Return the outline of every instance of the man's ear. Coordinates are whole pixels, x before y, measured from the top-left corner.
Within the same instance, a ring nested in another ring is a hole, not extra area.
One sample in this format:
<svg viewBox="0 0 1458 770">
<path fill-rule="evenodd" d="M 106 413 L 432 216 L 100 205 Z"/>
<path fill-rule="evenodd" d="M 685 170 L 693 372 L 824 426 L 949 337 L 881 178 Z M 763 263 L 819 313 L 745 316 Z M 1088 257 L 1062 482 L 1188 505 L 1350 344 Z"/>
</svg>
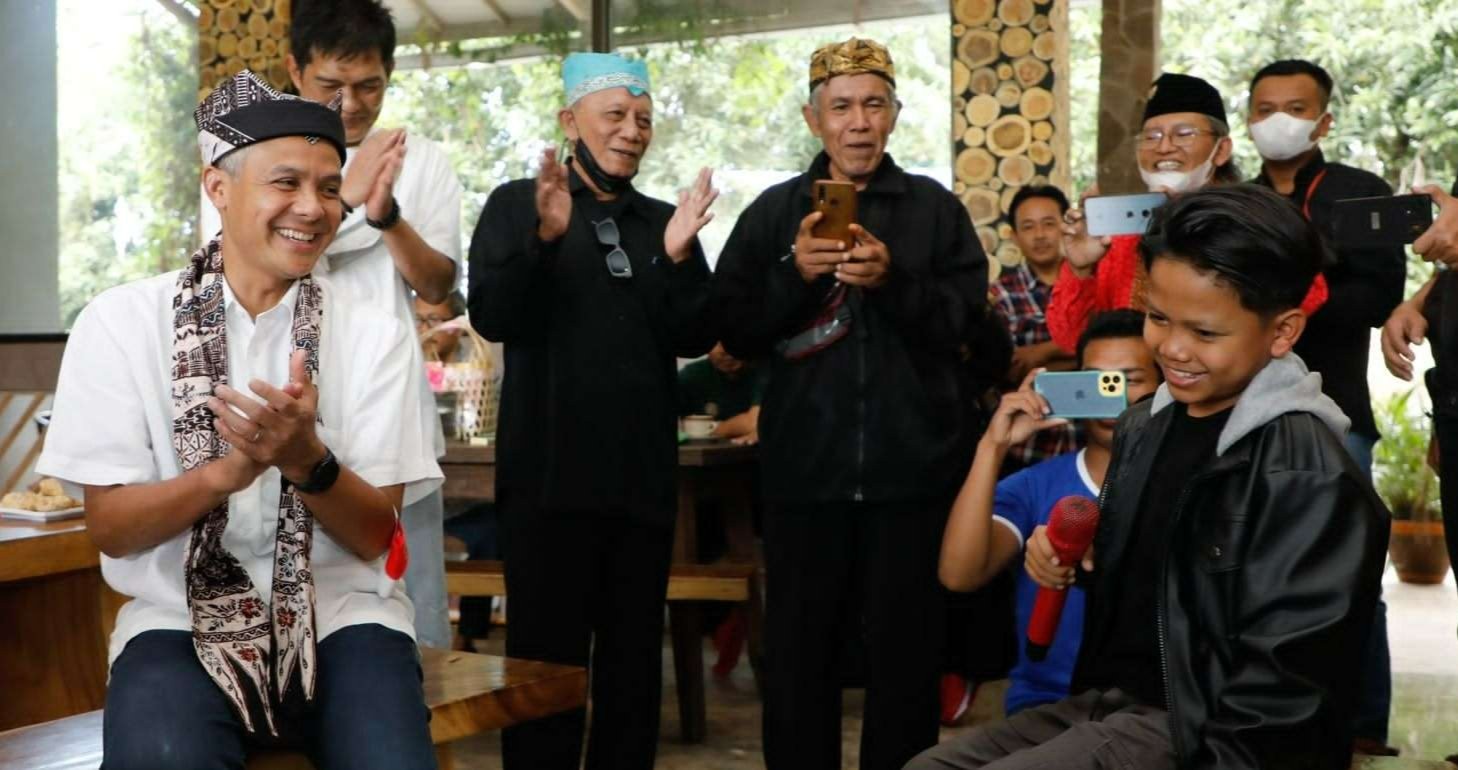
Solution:
<svg viewBox="0 0 1458 770">
<path fill-rule="evenodd" d="M 802 115 L 811 134 L 817 138 L 821 137 L 818 115 L 813 107 L 809 103 L 802 106 Z"/>
<path fill-rule="evenodd" d="M 1271 343 L 1270 354 L 1274 357 L 1282 357 L 1290 353 L 1304 332 L 1307 321 L 1306 313 L 1298 307 L 1278 314 L 1271 322 L 1274 330 L 1274 336 Z"/>
<path fill-rule="evenodd" d="M 576 124 L 575 116 L 570 107 L 561 109 L 558 114 L 559 125 L 569 141 L 574 143 L 581 137 Z"/>
<path fill-rule="evenodd" d="M 215 209 L 221 214 L 227 207 L 230 177 L 226 172 L 214 166 L 208 166 L 203 169 L 202 182 L 204 192 Z"/>
<path fill-rule="evenodd" d="M 1318 124 L 1313 139 L 1318 141 L 1327 136 L 1334 122 L 1334 116 L 1328 111 L 1318 120 Z"/>
<path fill-rule="evenodd" d="M 1218 142 L 1212 157 L 1212 166 L 1217 167 L 1222 166 L 1229 162 L 1233 154 L 1233 140 L 1228 136 L 1223 136 Z"/>
<path fill-rule="evenodd" d="M 302 93 L 302 88 L 303 74 L 293 53 L 291 51 L 286 57 L 285 62 L 288 73 L 296 93 Z"/>
</svg>

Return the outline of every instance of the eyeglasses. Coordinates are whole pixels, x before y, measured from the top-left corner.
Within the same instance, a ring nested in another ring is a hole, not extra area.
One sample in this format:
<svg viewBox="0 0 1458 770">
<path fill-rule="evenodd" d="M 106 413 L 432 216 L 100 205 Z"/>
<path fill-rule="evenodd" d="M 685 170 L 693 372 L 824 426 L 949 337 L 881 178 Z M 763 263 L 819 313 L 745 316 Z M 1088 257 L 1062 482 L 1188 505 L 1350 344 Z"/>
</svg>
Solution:
<svg viewBox="0 0 1458 770">
<path fill-rule="evenodd" d="M 432 315 L 422 316 L 417 314 L 415 317 L 416 325 L 422 327 L 434 327 L 451 320 L 451 317 L 447 317 Z"/>
<path fill-rule="evenodd" d="M 1167 135 L 1175 147 L 1185 148 L 1190 147 L 1199 135 L 1216 135 L 1215 131 L 1182 125 L 1174 127 L 1169 133 L 1161 129 L 1152 129 L 1134 134 L 1141 148 L 1149 148 L 1158 147 Z"/>
<path fill-rule="evenodd" d="M 596 236 L 600 243 L 611 248 L 606 257 L 606 264 L 610 275 L 616 278 L 631 278 L 633 274 L 627 253 L 620 246 L 620 233 L 614 220 L 610 217 L 594 223 L 596 231 Z"/>
</svg>

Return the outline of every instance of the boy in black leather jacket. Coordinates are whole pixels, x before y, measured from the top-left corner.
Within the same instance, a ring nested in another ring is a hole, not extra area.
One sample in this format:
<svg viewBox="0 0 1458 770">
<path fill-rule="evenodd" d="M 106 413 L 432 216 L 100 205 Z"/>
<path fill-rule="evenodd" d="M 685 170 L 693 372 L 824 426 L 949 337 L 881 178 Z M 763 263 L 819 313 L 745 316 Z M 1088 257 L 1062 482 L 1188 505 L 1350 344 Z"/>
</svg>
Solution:
<svg viewBox="0 0 1458 770">
<path fill-rule="evenodd" d="M 1360 657 L 1378 590 L 1390 517 L 1340 443 L 1349 423 L 1292 350 L 1306 324 L 1300 303 L 1323 261 L 1321 239 L 1291 204 L 1265 189 L 1238 184 L 1182 195 L 1158 211 L 1143 241 L 1145 337 L 1167 379 L 1153 397 L 1127 410 L 1116 431 L 1114 457 L 1102 491 L 1100 529 L 1076 579 L 1089 591 L 1083 643 L 1069 700 L 1023 712 L 926 752 L 907 769 L 958 768 L 1347 768 L 1351 758 L 1350 721 Z M 1059 564 L 1041 530 L 1028 541 L 1027 569 L 1045 587 L 1067 587 L 1075 578 L 1073 565 Z"/>
</svg>

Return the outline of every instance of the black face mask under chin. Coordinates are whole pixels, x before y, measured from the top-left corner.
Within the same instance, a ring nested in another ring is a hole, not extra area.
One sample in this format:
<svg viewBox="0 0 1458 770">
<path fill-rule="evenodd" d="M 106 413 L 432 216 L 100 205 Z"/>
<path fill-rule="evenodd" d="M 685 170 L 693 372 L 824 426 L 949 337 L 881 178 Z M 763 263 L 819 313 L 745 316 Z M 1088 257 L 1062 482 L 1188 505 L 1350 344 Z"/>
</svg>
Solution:
<svg viewBox="0 0 1458 770">
<path fill-rule="evenodd" d="M 574 154 L 583 170 L 595 186 L 604 193 L 610 195 L 618 194 L 628 187 L 634 175 L 624 176 L 612 175 L 605 171 L 597 162 L 583 141 L 579 138 L 575 143 Z"/>
</svg>

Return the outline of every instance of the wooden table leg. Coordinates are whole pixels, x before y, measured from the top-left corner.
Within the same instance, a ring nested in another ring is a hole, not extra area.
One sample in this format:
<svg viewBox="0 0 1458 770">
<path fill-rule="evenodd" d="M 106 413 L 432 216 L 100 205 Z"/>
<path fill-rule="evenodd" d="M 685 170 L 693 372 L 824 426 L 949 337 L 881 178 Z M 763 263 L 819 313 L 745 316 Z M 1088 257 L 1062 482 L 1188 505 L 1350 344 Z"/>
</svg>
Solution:
<svg viewBox="0 0 1458 770">
<path fill-rule="evenodd" d="M 701 743 L 706 735 L 706 714 L 700 607 L 694 602 L 674 602 L 669 605 L 670 627 L 682 738 L 687 743 Z M 698 563 L 695 471 L 681 468 L 679 480 L 678 508 L 673 561 L 680 563 Z"/>
<path fill-rule="evenodd" d="M 763 692 L 763 668 L 764 564 L 753 530 L 754 477 L 735 468 L 735 472 L 722 475 L 716 490 L 725 503 L 725 530 L 728 558 L 731 562 L 756 565 L 750 580 L 750 597 L 746 605 L 747 656 L 759 691 Z"/>
</svg>

